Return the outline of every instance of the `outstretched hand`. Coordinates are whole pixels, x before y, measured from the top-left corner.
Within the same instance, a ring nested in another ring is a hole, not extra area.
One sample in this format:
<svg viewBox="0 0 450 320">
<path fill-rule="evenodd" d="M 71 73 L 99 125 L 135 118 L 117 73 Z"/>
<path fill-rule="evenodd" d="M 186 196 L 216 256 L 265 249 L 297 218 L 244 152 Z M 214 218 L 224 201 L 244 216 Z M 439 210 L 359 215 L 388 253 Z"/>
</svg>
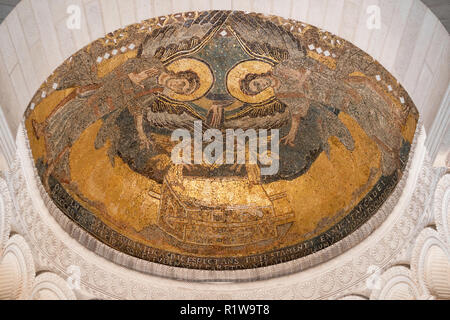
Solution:
<svg viewBox="0 0 450 320">
<path fill-rule="evenodd" d="M 280 141 L 286 145 L 288 145 L 292 147 L 296 146 L 295 145 L 296 134 L 295 133 L 291 131 L 284 137 L 280 140 Z"/>
<path fill-rule="evenodd" d="M 135 84 L 143 88 L 145 87 L 140 83 L 148 78 L 149 78 L 157 76 L 159 73 L 158 69 L 154 67 L 143 71 L 139 73 L 130 73 L 128 76 L 131 81 Z"/>
<path fill-rule="evenodd" d="M 208 119 L 211 114 L 212 114 L 212 117 L 210 122 L 209 125 L 214 128 L 218 128 L 220 125 L 222 121 L 222 118 L 223 106 L 215 104 L 209 109 L 207 116 Z"/>
</svg>

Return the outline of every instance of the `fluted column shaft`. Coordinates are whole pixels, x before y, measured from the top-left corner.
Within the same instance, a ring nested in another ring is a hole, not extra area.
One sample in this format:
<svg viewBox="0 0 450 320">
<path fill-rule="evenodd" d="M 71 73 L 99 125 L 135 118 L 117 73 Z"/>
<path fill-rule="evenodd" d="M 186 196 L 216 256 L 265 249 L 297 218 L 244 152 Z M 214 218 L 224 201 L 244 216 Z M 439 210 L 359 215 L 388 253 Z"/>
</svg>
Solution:
<svg viewBox="0 0 450 320">
<path fill-rule="evenodd" d="M 13 300 L 18 299 L 19 295 L 20 295 L 22 276 L 20 273 L 20 270 L 17 264 L 15 257 L 11 254 L 7 254 L 2 260 L 0 264 L 0 300 Z"/>
</svg>

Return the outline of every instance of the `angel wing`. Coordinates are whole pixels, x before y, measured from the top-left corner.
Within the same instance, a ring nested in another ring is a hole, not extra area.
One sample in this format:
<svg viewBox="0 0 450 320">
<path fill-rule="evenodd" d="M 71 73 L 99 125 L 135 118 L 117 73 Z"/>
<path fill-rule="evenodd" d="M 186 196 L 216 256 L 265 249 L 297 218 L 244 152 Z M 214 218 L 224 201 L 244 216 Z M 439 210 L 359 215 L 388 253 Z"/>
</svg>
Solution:
<svg viewBox="0 0 450 320">
<path fill-rule="evenodd" d="M 265 20 L 253 14 L 247 14 L 243 12 L 234 12 L 228 19 L 229 27 L 244 47 L 247 49 L 248 53 L 258 58 L 271 61 L 276 64 L 284 61 L 291 60 L 300 61 L 306 57 L 306 48 L 294 35 L 284 28 L 275 24 L 269 20 Z"/>
<path fill-rule="evenodd" d="M 347 127 L 342 123 L 338 117 L 339 112 L 337 109 L 324 106 L 321 106 L 319 113 L 319 120 L 318 120 L 320 131 L 320 135 L 322 142 L 322 146 L 329 159 L 330 157 L 330 147 L 328 143 L 329 138 L 333 136 L 338 138 L 343 145 L 350 151 L 353 151 L 355 147 L 355 143 L 351 134 Z"/>
<path fill-rule="evenodd" d="M 153 57 L 159 59 L 165 64 L 178 57 L 193 53 L 205 45 L 207 41 L 213 37 L 218 30 L 222 27 L 230 13 L 229 11 L 219 11 L 206 11 L 201 13 L 194 19 L 189 19 L 182 23 L 176 23 L 160 28 L 154 30 L 146 39 L 142 47 L 142 57 Z"/>
<path fill-rule="evenodd" d="M 57 90 L 60 90 L 77 87 L 81 87 L 94 84 L 99 82 L 96 71 L 91 67 L 96 65 L 91 56 L 84 50 L 77 53 L 65 62 L 58 70 L 60 77 Z"/>
<path fill-rule="evenodd" d="M 287 29 L 255 14 L 248 14 L 241 12 L 234 12 L 228 19 L 229 28 L 233 33 L 247 52 L 256 59 L 265 61 L 273 65 L 273 73 L 280 81 L 280 85 L 275 91 L 275 96 L 283 105 L 287 106 L 290 112 L 291 124 L 289 133 L 281 140 L 286 144 L 286 148 L 292 148 L 292 152 L 299 152 L 317 150 L 323 150 L 329 155 L 328 137 L 336 135 L 349 151 L 354 149 L 354 142 L 349 131 L 336 115 L 326 105 L 325 100 L 318 96 L 323 93 L 315 88 L 314 82 L 326 83 L 331 88 L 332 81 L 326 76 L 322 78 L 320 73 L 316 70 L 314 62 L 307 56 L 306 49 L 302 42 Z M 269 122 L 274 120 L 276 114 L 270 118 L 260 117 L 252 120 L 258 122 L 259 127 L 270 127 Z M 303 141 L 305 135 L 312 131 L 316 132 L 319 139 L 315 143 Z M 310 107 L 313 102 L 314 107 Z"/>
<path fill-rule="evenodd" d="M 150 125 L 157 128 L 163 128 L 171 131 L 179 129 L 185 129 L 191 132 L 195 131 L 194 130 L 194 122 L 199 119 L 190 114 L 191 113 L 184 112 L 181 114 L 176 114 L 164 112 L 153 112 L 149 110 L 147 113 L 147 120 Z M 202 129 L 205 130 L 205 128 Z"/>
<path fill-rule="evenodd" d="M 222 11 L 201 12 L 195 19 L 190 19 L 183 23 L 175 23 L 155 30 L 146 38 L 138 52 L 137 64 L 147 61 L 160 70 L 164 69 L 164 65 L 169 63 L 174 59 L 194 52 L 199 49 L 222 27 L 230 12 Z M 194 112 L 190 112 L 185 105 L 173 105 L 159 100 L 158 95 L 149 95 L 139 101 L 128 101 L 130 105 L 129 111 L 135 108 L 139 109 L 131 118 L 135 117 L 132 122 L 140 131 L 144 131 L 143 124 L 157 130 L 173 130 L 181 128 L 193 131 L 194 121 L 200 119 Z M 123 117 L 129 112 L 122 108 L 107 116 L 96 140 L 96 148 L 102 147 L 108 139 L 113 140 L 112 145 L 108 152 L 112 162 L 115 155 L 121 147 L 120 128 L 123 124 Z M 130 69 L 127 65 L 125 74 L 135 68 L 133 63 L 129 61 Z M 141 137 L 141 140 L 150 141 Z M 132 105 L 137 103 L 140 107 Z M 128 116 L 127 124 L 130 118 Z"/>
</svg>

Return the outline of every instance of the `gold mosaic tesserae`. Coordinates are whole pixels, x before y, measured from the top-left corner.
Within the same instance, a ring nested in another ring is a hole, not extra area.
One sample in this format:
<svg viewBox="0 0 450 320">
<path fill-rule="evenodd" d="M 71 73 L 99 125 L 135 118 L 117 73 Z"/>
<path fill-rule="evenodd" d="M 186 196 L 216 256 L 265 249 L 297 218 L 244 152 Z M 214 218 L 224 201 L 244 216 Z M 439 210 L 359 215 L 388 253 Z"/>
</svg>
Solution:
<svg viewBox="0 0 450 320">
<path fill-rule="evenodd" d="M 151 19 L 122 29 L 92 43 L 66 60 L 37 92 L 26 112 L 26 128 L 35 163 L 43 186 L 59 209 L 88 233 L 112 248 L 138 258 L 170 266 L 210 270 L 233 270 L 263 267 L 301 258 L 330 246 L 355 231 L 373 215 L 388 197 L 399 180 L 406 165 L 418 118 L 418 112 L 407 93 L 377 61 L 345 40 L 306 24 L 273 16 L 231 11 L 208 11 L 183 13 Z M 184 129 L 193 132 L 193 121 L 201 121 L 205 129 L 216 129 L 225 134 L 227 129 L 279 130 L 279 170 L 273 175 L 261 175 L 261 164 L 195 164 L 191 166 L 176 164 L 171 160 L 171 153 L 176 144 L 170 137 L 175 129 Z"/>
</svg>

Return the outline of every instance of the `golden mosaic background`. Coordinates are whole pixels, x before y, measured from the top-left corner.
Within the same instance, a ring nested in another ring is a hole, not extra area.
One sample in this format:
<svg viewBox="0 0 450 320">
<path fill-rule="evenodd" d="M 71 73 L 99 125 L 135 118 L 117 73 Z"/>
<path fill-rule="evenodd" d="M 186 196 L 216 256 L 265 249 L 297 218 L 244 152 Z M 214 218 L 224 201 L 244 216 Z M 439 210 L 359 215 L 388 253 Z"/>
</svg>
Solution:
<svg viewBox="0 0 450 320">
<path fill-rule="evenodd" d="M 417 111 L 405 90 L 378 62 L 345 40 L 306 24 L 273 16 L 222 11 L 184 13 L 152 19 L 109 34 L 76 53 L 55 71 L 36 93 L 25 114 L 25 123 L 35 163 L 44 186 L 55 203 L 64 213 L 97 239 L 122 252 L 147 260 L 179 267 L 216 270 L 252 268 L 280 263 L 311 254 L 335 243 L 357 229 L 372 216 L 393 190 L 406 164 L 418 119 Z M 172 130 L 179 128 L 191 129 L 194 120 L 201 120 L 207 128 L 228 129 L 279 129 L 282 137 L 279 155 L 281 171 L 275 176 L 260 177 L 258 166 L 217 166 L 197 165 L 194 169 L 172 164 L 170 154 L 175 144 L 169 137 Z"/>
</svg>

